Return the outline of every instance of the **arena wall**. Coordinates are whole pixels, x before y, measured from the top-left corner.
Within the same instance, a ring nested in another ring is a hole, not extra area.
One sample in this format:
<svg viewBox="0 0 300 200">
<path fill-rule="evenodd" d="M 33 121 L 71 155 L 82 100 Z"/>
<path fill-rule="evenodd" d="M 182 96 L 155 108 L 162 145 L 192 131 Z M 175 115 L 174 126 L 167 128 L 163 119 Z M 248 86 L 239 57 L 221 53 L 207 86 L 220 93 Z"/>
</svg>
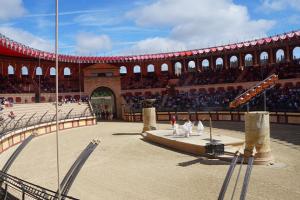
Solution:
<svg viewBox="0 0 300 200">
<path fill-rule="evenodd" d="M 56 131 L 56 122 L 49 122 L 51 123 L 46 123 L 17 130 L 8 133 L 0 137 L 0 153 L 1 153 L 6 150 L 13 146 L 18 144 L 24 140 L 32 134 L 36 134 L 36 136 L 39 136 L 51 133 Z M 78 118 L 60 121 L 59 124 L 59 130 L 63 130 L 68 129 L 86 126 L 96 125 L 96 121 L 95 117 L 86 117 L 84 118 Z"/>
<path fill-rule="evenodd" d="M 157 121 L 170 121 L 173 115 L 177 116 L 177 120 L 182 120 L 182 121 L 188 118 L 189 118 L 193 121 L 195 121 L 202 120 L 200 121 L 206 120 L 206 121 L 211 117 L 213 121 L 233 121 L 240 122 L 244 121 L 244 112 L 156 112 L 156 117 Z M 271 112 L 270 115 L 270 122 L 272 123 L 287 124 L 300 124 L 300 113 L 296 113 L 278 112 L 275 113 Z M 131 122 L 141 122 L 142 120 L 142 113 L 124 113 L 123 118 L 123 120 Z"/>
</svg>

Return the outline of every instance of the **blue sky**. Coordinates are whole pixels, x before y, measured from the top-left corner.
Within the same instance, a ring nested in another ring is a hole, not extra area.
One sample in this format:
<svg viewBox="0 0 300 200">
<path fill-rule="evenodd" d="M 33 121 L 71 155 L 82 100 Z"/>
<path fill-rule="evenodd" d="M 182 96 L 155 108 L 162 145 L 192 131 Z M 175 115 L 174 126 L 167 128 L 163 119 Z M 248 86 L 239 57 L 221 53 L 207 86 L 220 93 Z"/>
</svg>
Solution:
<svg viewBox="0 0 300 200">
<path fill-rule="evenodd" d="M 213 1 L 209 0 L 82 0 L 60 0 L 59 8 L 60 12 L 60 49 L 60 53 L 82 55 L 97 55 L 102 56 L 128 54 L 137 54 L 152 53 L 200 48 L 252 39 L 299 29 L 300 25 L 300 0 L 217 0 Z M 42 50 L 53 51 L 54 41 L 55 0 L 0 0 L 0 33 L 25 44 Z"/>
</svg>

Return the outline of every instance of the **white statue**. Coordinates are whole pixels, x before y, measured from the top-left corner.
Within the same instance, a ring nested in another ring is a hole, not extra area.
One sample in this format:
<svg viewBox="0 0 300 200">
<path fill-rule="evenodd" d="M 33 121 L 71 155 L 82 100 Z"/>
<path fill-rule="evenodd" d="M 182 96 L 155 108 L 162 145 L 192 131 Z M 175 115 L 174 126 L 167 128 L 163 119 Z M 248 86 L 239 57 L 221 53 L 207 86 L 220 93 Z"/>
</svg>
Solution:
<svg viewBox="0 0 300 200">
<path fill-rule="evenodd" d="M 182 127 L 182 128 L 184 131 L 185 136 L 188 137 L 192 134 L 193 124 L 190 120 L 187 120 Z"/>
<path fill-rule="evenodd" d="M 198 135 L 202 135 L 204 132 L 204 127 L 201 121 L 199 119 L 197 129 L 197 133 Z"/>
</svg>

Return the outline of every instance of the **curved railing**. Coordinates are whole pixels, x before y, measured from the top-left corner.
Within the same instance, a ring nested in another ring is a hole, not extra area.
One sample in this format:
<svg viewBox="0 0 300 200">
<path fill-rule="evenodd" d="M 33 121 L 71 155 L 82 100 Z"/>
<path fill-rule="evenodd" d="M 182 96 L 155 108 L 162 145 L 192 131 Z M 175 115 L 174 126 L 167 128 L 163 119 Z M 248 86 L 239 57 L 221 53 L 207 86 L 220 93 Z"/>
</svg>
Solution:
<svg viewBox="0 0 300 200">
<path fill-rule="evenodd" d="M 50 190 L 46 188 L 42 187 L 26 181 L 19 178 L 0 171 L 0 182 L 2 186 L 2 189 L 0 186 L 0 198 L 3 199 L 10 199 L 23 200 L 27 199 L 40 200 L 58 200 L 58 198 L 55 191 Z M 69 196 L 62 195 L 60 199 L 71 200 L 75 200 L 77 199 Z"/>
<path fill-rule="evenodd" d="M 0 138 L 9 132 L 34 126 L 46 123 L 48 123 L 56 121 L 56 114 L 48 114 L 48 110 L 46 112 L 40 115 L 36 115 L 36 113 L 35 113 L 28 117 L 24 117 L 27 115 L 24 115 L 17 119 L 5 119 L 0 125 Z M 62 113 L 58 112 L 58 120 L 60 121 L 72 119 L 79 118 L 91 117 L 92 116 L 90 112 L 86 108 L 83 112 L 79 113 L 73 112 L 73 109 L 67 112 Z"/>
<path fill-rule="evenodd" d="M 52 132 L 51 127 L 53 127 L 55 123 L 56 119 L 56 114 L 49 114 L 49 111 L 47 111 L 42 114 L 37 115 L 37 113 L 32 114 L 28 116 L 25 114 L 20 117 L 16 119 L 12 119 L 8 118 L 2 119 L 0 126 L 0 153 L 3 151 L 20 142 L 30 135 L 26 134 L 29 132 L 37 132 L 41 129 L 50 129 L 50 131 L 42 133 L 41 134 Z M 28 182 L 17 177 L 8 174 L 4 171 L 0 171 L 0 199 L 27 199 L 50 200 L 54 200 L 58 199 L 56 192 Z M 58 112 L 58 119 L 61 126 L 62 124 L 62 129 L 67 128 L 74 128 L 69 126 L 65 127 L 66 124 L 72 125 L 75 123 L 78 125 L 73 127 L 82 126 L 81 122 L 84 122 L 84 125 L 88 125 L 95 124 L 94 117 L 89 107 L 81 112 L 76 112 L 72 109 L 65 112 Z M 70 197 L 63 194 L 62 199 L 75 199 L 77 198 Z M 15 136 L 20 135 L 20 138 Z"/>
</svg>

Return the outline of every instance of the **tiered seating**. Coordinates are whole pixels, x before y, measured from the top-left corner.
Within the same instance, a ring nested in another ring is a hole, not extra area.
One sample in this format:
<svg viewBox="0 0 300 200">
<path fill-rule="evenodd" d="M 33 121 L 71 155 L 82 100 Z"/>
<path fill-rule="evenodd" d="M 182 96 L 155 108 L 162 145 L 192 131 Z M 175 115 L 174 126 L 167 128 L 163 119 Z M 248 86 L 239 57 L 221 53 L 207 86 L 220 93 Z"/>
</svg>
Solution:
<svg viewBox="0 0 300 200">
<path fill-rule="evenodd" d="M 47 122 L 51 121 L 55 118 L 56 112 L 55 108 L 55 104 L 51 103 L 39 103 L 35 104 L 16 104 L 11 107 L 5 107 L 2 113 L 3 120 L 2 121 L 2 125 L 0 128 L 0 133 L 5 130 L 11 129 L 15 126 L 20 127 L 26 126 L 32 124 L 35 120 L 35 124 L 38 120 L 41 124 L 43 122 Z M 88 103 L 80 103 L 82 104 L 74 103 L 66 103 L 62 104 L 58 107 L 59 111 L 59 119 L 68 119 L 80 117 L 86 116 L 84 117 L 93 116 L 91 111 Z M 11 111 L 14 113 L 15 117 L 14 119 L 10 119 L 9 115 Z"/>
<path fill-rule="evenodd" d="M 152 73 L 147 76 L 140 77 L 142 76 L 140 74 L 136 74 L 132 77 L 128 77 L 124 76 L 121 77 L 121 85 L 122 89 L 130 89 L 149 88 L 164 88 L 168 84 L 168 80 L 171 78 L 167 75 L 169 74 L 163 74 L 159 76 L 156 76 L 156 75 Z"/>
<path fill-rule="evenodd" d="M 18 120 L 21 116 L 25 115 L 24 117 L 28 118 L 29 117 L 36 113 L 36 116 L 40 116 L 47 112 L 47 115 L 50 116 L 55 115 L 56 111 L 55 110 L 55 104 L 51 103 L 35 103 L 31 104 L 14 104 L 13 107 L 5 107 L 3 113 L 4 118 L 8 118 L 8 115 L 12 110 L 16 116 L 15 120 Z M 86 109 L 88 110 L 88 114 L 90 114 L 89 106 L 87 103 L 83 103 L 79 105 L 78 103 L 66 103 L 68 104 L 63 104 L 57 108 L 59 108 L 60 113 L 65 114 L 72 110 L 72 113 L 82 113 Z"/>
<path fill-rule="evenodd" d="M 239 68 L 238 66 L 227 69 L 223 68 L 217 68 L 213 70 L 208 68 L 201 71 L 192 71 L 183 73 L 179 76 L 175 78 L 179 80 L 177 82 L 177 86 L 209 85 L 210 84 L 234 83 L 260 81 L 264 79 L 270 75 L 274 73 L 278 75 L 280 79 L 300 78 L 300 62 L 295 60 L 294 62 L 290 63 L 284 63 L 284 62 L 265 65 L 260 66 L 248 65 L 243 67 L 243 69 Z M 159 77 L 152 73 L 148 73 L 148 75 L 143 77 L 139 74 L 135 74 L 134 76 L 122 76 L 121 80 L 121 84 L 122 88 L 127 90 L 132 89 L 161 88 L 165 88 L 168 83 L 168 81 L 175 77 L 169 77 L 168 75 L 162 76 L 164 75 L 159 76 Z"/>
<path fill-rule="evenodd" d="M 209 88 L 208 90 L 202 89 L 198 91 L 192 90 L 188 92 L 176 93 L 172 95 L 164 94 L 156 94 L 149 97 L 144 96 L 140 94 L 136 95 L 128 95 L 124 96 L 125 99 L 129 107 L 134 111 L 141 111 L 142 106 L 141 101 L 147 98 L 153 98 L 157 99 L 155 106 L 158 111 L 212 111 L 229 110 L 229 104 L 235 97 L 244 92 L 244 89 L 241 87 L 237 87 L 237 89 L 229 88 L 228 87 L 226 91 L 222 86 L 216 90 L 215 88 Z M 267 92 L 267 106 L 269 111 L 297 112 L 300 112 L 300 83 L 294 85 L 291 83 L 287 83 L 283 86 L 277 85 L 278 86 L 268 91 Z M 259 97 L 250 102 L 250 108 L 254 110 L 258 110 L 262 109 L 263 105 L 263 99 Z M 239 109 L 246 110 L 246 105 Z"/>
</svg>

